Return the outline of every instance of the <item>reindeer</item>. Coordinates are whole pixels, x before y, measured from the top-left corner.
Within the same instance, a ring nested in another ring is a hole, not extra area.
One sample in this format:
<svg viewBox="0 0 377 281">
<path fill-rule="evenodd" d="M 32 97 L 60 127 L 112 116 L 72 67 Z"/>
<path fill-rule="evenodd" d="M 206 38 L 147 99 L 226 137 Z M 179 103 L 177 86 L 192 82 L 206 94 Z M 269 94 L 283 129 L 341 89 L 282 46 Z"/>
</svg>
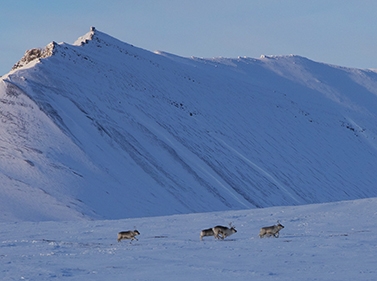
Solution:
<svg viewBox="0 0 377 281">
<path fill-rule="evenodd" d="M 260 238 L 263 238 L 265 236 L 269 237 L 273 235 L 276 238 L 280 237 L 279 236 L 279 231 L 285 227 L 279 223 L 281 222 L 277 221 L 277 225 L 270 226 L 266 227 L 262 227 L 259 234 Z"/>
<path fill-rule="evenodd" d="M 214 232 L 212 228 L 208 228 L 210 229 L 205 229 L 201 231 L 200 236 L 200 240 L 204 239 L 203 238 L 203 237 L 208 236 L 214 236 Z"/>
<path fill-rule="evenodd" d="M 212 228 L 214 237 L 218 239 L 222 239 L 222 240 L 227 237 L 237 232 L 237 231 L 234 226 L 233 226 L 231 222 L 229 225 L 229 228 L 224 226 L 216 226 Z"/>
<path fill-rule="evenodd" d="M 131 241 L 135 239 L 135 240 L 139 241 L 138 240 L 135 236 L 140 235 L 139 231 L 137 230 L 133 230 L 135 231 L 123 231 L 118 233 L 118 240 L 117 238 L 118 242 L 119 242 L 124 239 L 131 239 Z"/>
</svg>

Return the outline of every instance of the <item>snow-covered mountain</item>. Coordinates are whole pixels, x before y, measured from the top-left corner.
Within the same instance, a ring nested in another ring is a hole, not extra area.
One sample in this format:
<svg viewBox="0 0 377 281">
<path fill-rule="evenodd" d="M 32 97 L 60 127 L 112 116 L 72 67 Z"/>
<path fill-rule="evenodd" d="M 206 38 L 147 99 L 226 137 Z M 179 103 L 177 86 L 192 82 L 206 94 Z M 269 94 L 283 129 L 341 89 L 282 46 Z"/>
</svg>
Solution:
<svg viewBox="0 0 377 281">
<path fill-rule="evenodd" d="M 0 221 L 32 220 L 112 219 L 255 208 L 282 205 L 296 205 L 373 197 L 377 197 L 377 115 L 377 75 L 376 71 L 345 68 L 316 62 L 297 56 L 263 56 L 259 59 L 249 58 L 184 58 L 162 52 L 150 52 L 122 42 L 91 27 L 91 31 L 72 44 L 53 42 L 43 49 L 31 49 L 0 82 Z"/>
</svg>

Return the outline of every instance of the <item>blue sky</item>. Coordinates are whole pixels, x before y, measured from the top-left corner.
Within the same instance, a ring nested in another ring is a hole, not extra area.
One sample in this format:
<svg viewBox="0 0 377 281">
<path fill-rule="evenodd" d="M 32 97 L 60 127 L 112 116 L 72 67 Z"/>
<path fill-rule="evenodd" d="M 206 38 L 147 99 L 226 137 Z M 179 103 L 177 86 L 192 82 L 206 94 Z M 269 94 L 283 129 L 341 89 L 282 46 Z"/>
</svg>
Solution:
<svg viewBox="0 0 377 281">
<path fill-rule="evenodd" d="M 316 61 L 350 67 L 365 68 L 377 68 L 377 16 L 377 1 L 371 0 L 218 0 L 77 0 L 13 0 L 2 6 L 0 10 L 0 75 L 7 73 L 11 68 L 23 55 L 26 50 L 37 47 L 43 47 L 52 41 L 72 43 L 79 37 L 88 32 L 91 26 L 123 41 L 151 51 L 160 50 L 187 57 L 191 56 L 204 57 L 233 57 L 244 56 L 256 58 L 263 54 L 268 55 L 286 55 L 291 54 L 300 55 Z"/>
</svg>

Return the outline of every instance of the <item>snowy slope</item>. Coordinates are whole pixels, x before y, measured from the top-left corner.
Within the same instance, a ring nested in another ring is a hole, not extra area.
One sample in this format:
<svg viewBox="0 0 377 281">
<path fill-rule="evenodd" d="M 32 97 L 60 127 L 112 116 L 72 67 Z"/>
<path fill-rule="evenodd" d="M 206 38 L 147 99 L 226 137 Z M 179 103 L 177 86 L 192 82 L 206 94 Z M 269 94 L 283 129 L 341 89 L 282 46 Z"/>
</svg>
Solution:
<svg viewBox="0 0 377 281">
<path fill-rule="evenodd" d="M 288 280 L 342 280 L 376 280 L 377 246 L 376 226 L 377 212 L 377 199 L 366 199 L 362 200 L 292 207 L 282 207 L 198 214 L 179 215 L 106 221 L 99 220 L 87 222 L 34 222 L 0 223 L 0 275 L 2 280 L 162 280 Z M 232 221 L 238 232 L 222 241 L 209 237 L 199 240 L 200 230 L 220 224 L 226 225 Z M 280 231 L 280 238 L 268 238 L 260 239 L 258 235 L 260 227 L 276 223 L 277 218 L 286 227 Z M 131 229 L 135 227 L 139 230 L 138 241 L 116 241 L 118 231 Z"/>
<path fill-rule="evenodd" d="M 100 218 L 111 219 L 239 209 L 336 201 L 372 197 L 376 197 L 377 163 L 377 75 L 374 71 L 344 68 L 314 62 L 298 56 L 224 59 L 184 58 L 162 52 L 153 53 L 122 42 L 93 28 L 89 33 L 78 39 L 73 45 L 53 42 L 41 51 L 29 51 L 8 75 L 3 76 L 0 82 L 1 119 L 0 132 L 0 176 L 1 182 L 0 221 L 28 220 L 32 221 Z"/>
</svg>

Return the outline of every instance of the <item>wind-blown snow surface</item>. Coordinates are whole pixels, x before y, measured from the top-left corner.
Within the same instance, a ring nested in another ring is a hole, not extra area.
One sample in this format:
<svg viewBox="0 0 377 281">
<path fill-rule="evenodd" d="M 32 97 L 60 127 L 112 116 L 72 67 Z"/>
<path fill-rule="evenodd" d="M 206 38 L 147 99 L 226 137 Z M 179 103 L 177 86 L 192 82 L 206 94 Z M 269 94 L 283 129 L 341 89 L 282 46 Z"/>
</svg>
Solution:
<svg viewBox="0 0 377 281">
<path fill-rule="evenodd" d="M 372 197 L 376 197 L 377 168 L 377 74 L 373 71 L 343 68 L 315 62 L 296 56 L 224 59 L 183 58 L 161 52 L 152 53 L 121 42 L 93 28 L 73 45 L 52 42 L 43 50 L 29 51 L 8 75 L 3 76 L 0 82 L 0 178 L 1 182 L 0 221 L 30 220 L 113 219 L 288 205 L 295 205 Z"/>
<path fill-rule="evenodd" d="M 162 280 L 288 280 L 329 280 L 333 281 L 364 280 L 377 280 L 377 223 L 377 198 L 353 201 L 290 207 L 280 207 L 199 214 L 177 215 L 161 217 L 137 218 L 112 221 L 30 222 L 8 223 L 0 223 L 0 275 L 2 280 Z M 226 225 L 232 221 L 238 232 L 222 241 L 209 237 L 199 240 L 200 230 L 220 224 Z M 276 223 L 277 218 L 286 227 L 280 231 L 280 238 L 267 238 L 259 239 L 258 235 L 260 227 Z M 139 230 L 138 241 L 116 241 L 118 231 L 131 229 L 135 227 Z"/>
</svg>

